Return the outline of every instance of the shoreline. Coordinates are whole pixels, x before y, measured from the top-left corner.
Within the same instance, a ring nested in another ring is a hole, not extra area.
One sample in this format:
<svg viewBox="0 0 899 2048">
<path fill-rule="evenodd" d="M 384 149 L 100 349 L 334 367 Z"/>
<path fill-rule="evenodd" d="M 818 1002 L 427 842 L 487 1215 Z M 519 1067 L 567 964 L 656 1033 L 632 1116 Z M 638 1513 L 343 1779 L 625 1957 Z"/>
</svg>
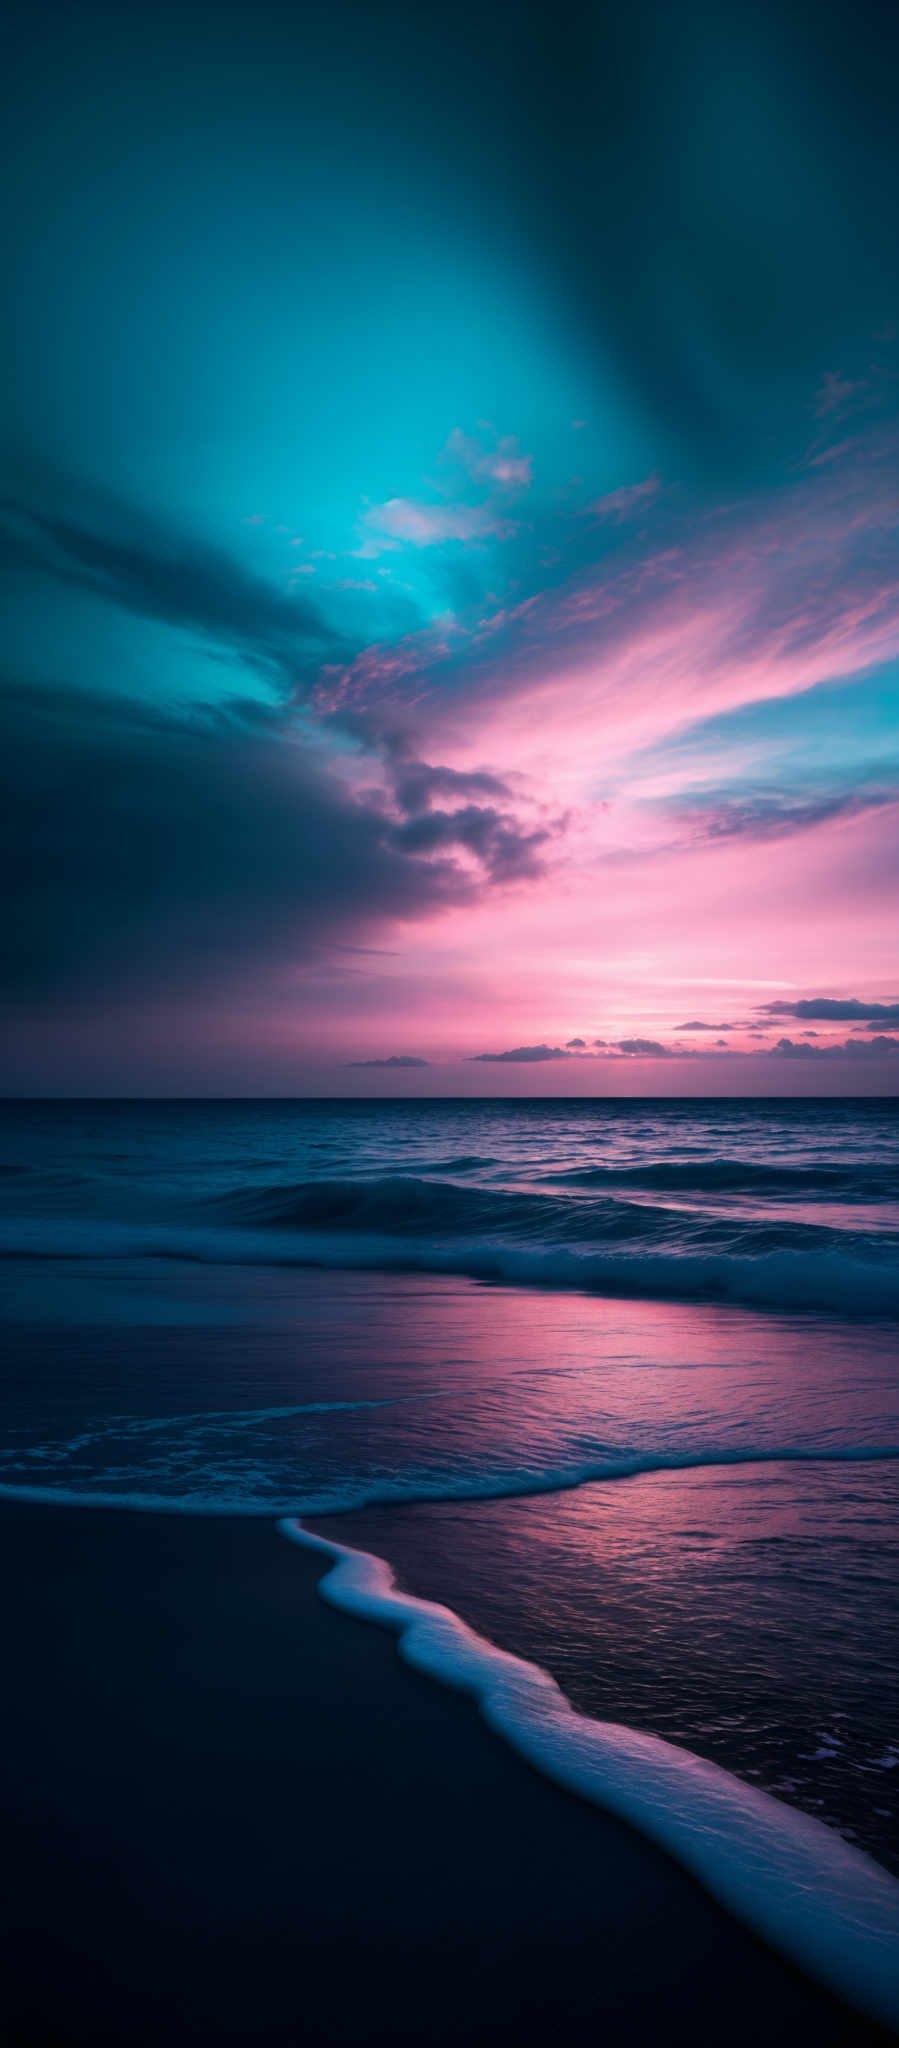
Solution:
<svg viewBox="0 0 899 2048">
<path fill-rule="evenodd" d="M 552 1784 L 498 1739 L 469 1702 L 404 1665 L 382 1631 L 357 1629 L 317 1597 L 323 1568 L 264 1519 L 2 1501 L 0 1527 L 17 1556 L 7 1595 L 8 1679 L 3 1698 L 2 1808 L 10 1897 L 3 1940 L 6 2037 L 11 2043 L 241 2039 L 277 2043 L 335 2040 L 578 2040 L 599 2023 L 609 2041 L 706 2043 L 795 2040 L 806 2027 L 822 2045 L 888 2038 L 761 1945 L 632 1827 Z"/>
<path fill-rule="evenodd" d="M 388 1561 L 309 1528 L 298 1518 L 283 1518 L 277 1526 L 295 1544 L 332 1561 L 318 1592 L 339 1610 L 373 1622 L 397 1635 L 399 1654 L 416 1669 L 475 1700 L 485 1720 L 530 1765 L 560 1787 L 621 1819 L 675 1859 L 734 1919 L 853 2007 L 899 2032 L 899 1884 L 875 1859 L 848 1844 L 834 1829 L 678 1744 L 576 1711 L 549 1672 L 480 1636 L 450 1608 L 402 1590 Z"/>
</svg>

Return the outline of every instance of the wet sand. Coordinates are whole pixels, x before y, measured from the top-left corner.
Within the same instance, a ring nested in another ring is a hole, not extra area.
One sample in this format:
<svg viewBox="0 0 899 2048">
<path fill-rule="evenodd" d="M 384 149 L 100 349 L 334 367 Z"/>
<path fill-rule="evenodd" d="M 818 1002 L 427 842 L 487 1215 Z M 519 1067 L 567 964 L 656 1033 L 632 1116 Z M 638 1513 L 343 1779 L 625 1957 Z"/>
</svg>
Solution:
<svg viewBox="0 0 899 2048">
<path fill-rule="evenodd" d="M 4 1504 L 0 1515 L 6 1554 L 4 1624 L 6 1671 L 0 1701 L 0 1875 L 4 1897 L 0 1943 L 0 2037 L 8 2044 L 243 2042 L 575 2042 L 697 2044 L 815 2041 L 817 2048 L 884 2040 L 731 1922 L 675 1865 L 626 1827 L 541 1780 L 484 1727 L 473 1707 L 400 1664 L 392 1638 L 326 1608 L 314 1591 L 323 1565 L 287 1543 L 271 1523 Z"/>
</svg>

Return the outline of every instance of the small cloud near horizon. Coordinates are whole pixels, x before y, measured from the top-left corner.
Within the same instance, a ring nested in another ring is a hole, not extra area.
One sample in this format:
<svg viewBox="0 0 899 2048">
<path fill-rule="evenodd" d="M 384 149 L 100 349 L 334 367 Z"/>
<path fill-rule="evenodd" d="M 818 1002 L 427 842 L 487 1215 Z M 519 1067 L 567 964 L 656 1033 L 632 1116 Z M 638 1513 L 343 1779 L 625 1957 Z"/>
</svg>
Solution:
<svg viewBox="0 0 899 2048">
<path fill-rule="evenodd" d="M 634 1036 L 617 1042 L 617 1050 L 624 1055 L 642 1057 L 672 1057 L 677 1056 L 676 1050 L 657 1041 Z"/>
<path fill-rule="evenodd" d="M 849 1040 L 825 1045 L 805 1043 L 782 1037 L 775 1046 L 769 1048 L 768 1056 L 774 1058 L 810 1058 L 815 1059 L 840 1057 L 863 1058 L 899 1054 L 899 1038 L 889 1037 L 882 1034 L 870 1040 Z"/>
<path fill-rule="evenodd" d="M 780 999 L 759 1006 L 760 1010 L 769 1015 L 817 1021 L 853 1022 L 857 1020 L 869 1020 L 873 1023 L 899 1025 L 899 1001 L 885 1003 L 866 1001 L 854 998 L 817 997 L 792 1001 Z"/>
<path fill-rule="evenodd" d="M 534 1046 L 523 1046 L 497 1053 L 483 1053 L 472 1057 L 474 1062 L 497 1063 L 534 1063 L 569 1058 L 573 1055 L 567 1048 L 553 1047 L 543 1044 Z"/>
<path fill-rule="evenodd" d="M 410 1068 L 420 1068 L 427 1067 L 430 1063 L 427 1059 L 415 1056 L 391 1056 L 383 1058 L 372 1058 L 361 1060 L 356 1060 L 345 1063 L 348 1068 L 379 1068 L 383 1069 Z"/>
</svg>

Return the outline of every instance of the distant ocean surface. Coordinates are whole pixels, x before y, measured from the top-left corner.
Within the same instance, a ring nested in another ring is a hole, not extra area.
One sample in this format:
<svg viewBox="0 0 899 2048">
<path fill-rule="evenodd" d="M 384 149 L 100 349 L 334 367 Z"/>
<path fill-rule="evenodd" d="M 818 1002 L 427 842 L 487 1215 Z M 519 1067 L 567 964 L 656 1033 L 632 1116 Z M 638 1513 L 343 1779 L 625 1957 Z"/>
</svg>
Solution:
<svg viewBox="0 0 899 2048">
<path fill-rule="evenodd" d="M 169 1256 L 218 1263 L 274 1263 L 464 1273 L 478 1278 L 585 1288 L 608 1295 L 729 1300 L 773 1308 L 793 1306 L 855 1314 L 899 1313 L 899 1111 L 895 1102 L 388 1102 L 307 1104 L 1 1105 L 4 1155 L 0 1162 L 0 1251 L 27 1256 Z"/>
<path fill-rule="evenodd" d="M 665 1736 L 826 1821 L 899 1872 L 899 1108 L 893 1101 L 689 1101 L 0 1104 L 0 1244 L 7 1358 L 0 1411 L 0 1483 L 41 1496 L 321 1519 L 322 1530 L 388 1558 L 410 1590 L 445 1601 L 497 1643 L 545 1666 L 584 1711 Z"/>
</svg>

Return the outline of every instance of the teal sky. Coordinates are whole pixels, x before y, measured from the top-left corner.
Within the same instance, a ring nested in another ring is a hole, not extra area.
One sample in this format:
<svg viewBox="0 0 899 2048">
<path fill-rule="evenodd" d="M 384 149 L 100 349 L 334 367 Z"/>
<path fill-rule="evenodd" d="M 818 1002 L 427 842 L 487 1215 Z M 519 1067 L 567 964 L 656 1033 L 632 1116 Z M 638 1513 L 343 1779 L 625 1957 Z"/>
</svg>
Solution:
<svg viewBox="0 0 899 2048">
<path fill-rule="evenodd" d="M 338 5 L 318 16 L 277 6 L 116 8 L 14 9 L 5 126 L 9 194 L 4 256 L 16 311 L 3 336 L 5 703 L 15 941 L 6 1000 L 14 1085 L 75 1085 L 96 1012 L 114 1077 L 152 1084 L 168 1033 L 165 1075 L 194 1079 L 207 1003 L 240 1017 L 249 1081 L 331 1087 L 354 1050 L 394 1053 L 395 1012 L 415 1044 L 461 1073 L 484 1039 L 530 1034 L 552 1047 L 589 991 L 596 1038 L 639 1036 L 676 1053 L 663 993 L 679 977 L 726 981 L 725 862 L 737 824 L 759 885 L 776 825 L 794 920 L 808 935 L 801 994 L 899 994 L 886 923 L 897 768 L 897 167 L 886 25 L 874 8 L 596 9 L 569 16 Z M 648 943 L 649 966 L 624 969 L 610 881 L 625 873 L 629 920 L 654 928 L 661 862 L 701 908 L 680 960 Z M 784 980 L 788 952 L 774 911 L 769 945 L 750 889 L 746 904 L 746 986 Z M 404 979 L 345 995 L 332 968 L 346 945 L 405 959 Z M 513 934 L 503 991 L 490 993 L 494 929 Z M 552 1003 L 532 995 L 543 930 Z M 194 845 L 184 784 L 199 781 Z M 409 783 L 410 761 L 439 777 Z"/>
</svg>

